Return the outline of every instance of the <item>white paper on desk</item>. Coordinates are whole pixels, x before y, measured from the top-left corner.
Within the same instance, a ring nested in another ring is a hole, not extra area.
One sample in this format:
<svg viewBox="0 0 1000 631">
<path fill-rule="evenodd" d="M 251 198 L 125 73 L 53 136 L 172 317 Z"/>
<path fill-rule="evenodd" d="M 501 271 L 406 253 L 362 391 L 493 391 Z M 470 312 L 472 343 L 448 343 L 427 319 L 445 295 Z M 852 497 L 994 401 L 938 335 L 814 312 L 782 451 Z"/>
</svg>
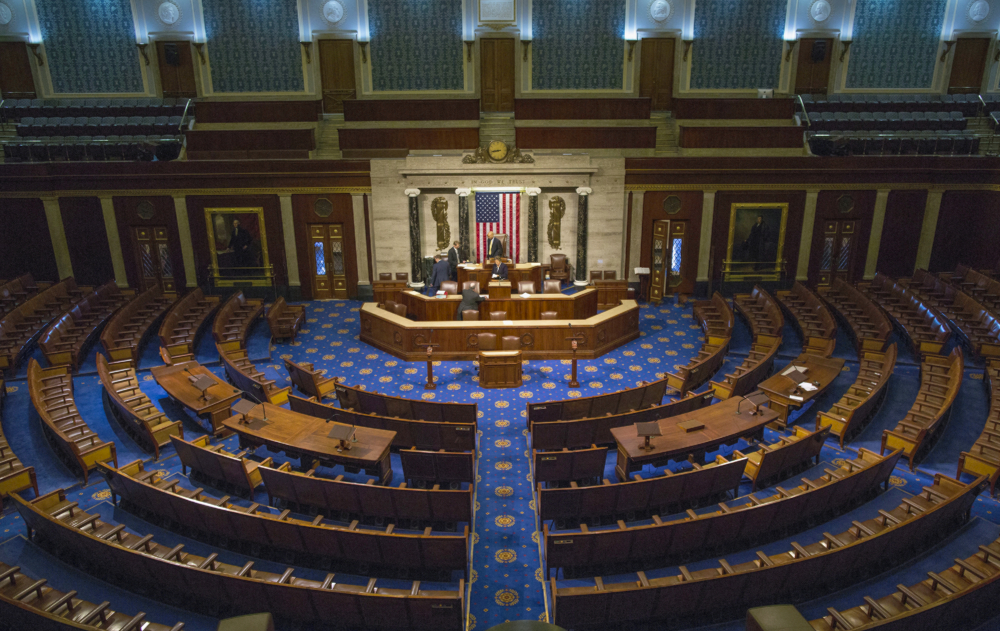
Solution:
<svg viewBox="0 0 1000 631">
<path fill-rule="evenodd" d="M 506 326 L 511 326 L 515 323 L 511 320 L 504 320 L 503 323 Z"/>
<path fill-rule="evenodd" d="M 786 375 L 795 370 L 798 370 L 799 372 L 806 373 L 809 368 L 802 366 L 790 365 L 780 374 Z"/>
<path fill-rule="evenodd" d="M 802 402 L 804 400 L 803 397 L 796 396 L 794 395 L 790 395 L 789 398 L 794 401 Z"/>
<path fill-rule="evenodd" d="M 803 382 L 798 385 L 805 391 L 810 392 L 818 390 L 818 388 L 812 384 L 808 382 Z"/>
<path fill-rule="evenodd" d="M 527 293 L 522 293 L 521 296 L 523 298 L 530 298 L 531 296 L 531 294 Z"/>
</svg>

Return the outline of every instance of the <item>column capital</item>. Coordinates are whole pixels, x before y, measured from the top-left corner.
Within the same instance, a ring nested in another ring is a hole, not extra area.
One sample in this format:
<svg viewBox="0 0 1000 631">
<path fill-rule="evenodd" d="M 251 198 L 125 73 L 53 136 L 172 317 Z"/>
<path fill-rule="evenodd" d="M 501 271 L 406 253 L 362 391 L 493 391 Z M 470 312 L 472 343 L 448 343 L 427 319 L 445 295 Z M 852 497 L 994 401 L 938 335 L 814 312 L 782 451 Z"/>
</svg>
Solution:
<svg viewBox="0 0 1000 631">
<path fill-rule="evenodd" d="M 420 195 L 420 189 L 414 188 L 404 189 L 404 194 L 409 197 L 416 197 Z"/>
<path fill-rule="evenodd" d="M 579 187 L 581 188 L 577 188 L 575 192 L 580 196 L 586 196 L 592 193 L 593 192 L 592 188 L 588 187 Z"/>
<path fill-rule="evenodd" d="M 455 188 L 455 194 L 461 197 L 467 197 L 472 193 L 471 188 Z"/>
<path fill-rule="evenodd" d="M 528 195 L 533 197 L 539 195 L 541 192 L 541 188 L 535 187 L 530 187 L 525 189 L 525 193 Z"/>
</svg>

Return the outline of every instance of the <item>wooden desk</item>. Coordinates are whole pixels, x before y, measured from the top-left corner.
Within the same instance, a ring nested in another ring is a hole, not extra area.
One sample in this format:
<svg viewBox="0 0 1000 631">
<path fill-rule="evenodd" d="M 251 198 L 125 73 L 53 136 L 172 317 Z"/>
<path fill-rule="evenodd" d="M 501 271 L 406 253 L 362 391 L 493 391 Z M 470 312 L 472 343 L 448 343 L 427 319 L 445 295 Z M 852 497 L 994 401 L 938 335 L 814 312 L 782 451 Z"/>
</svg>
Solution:
<svg viewBox="0 0 1000 631">
<path fill-rule="evenodd" d="M 627 280 L 594 280 L 593 284 L 598 293 L 598 309 L 602 310 L 611 308 L 618 305 L 623 300 L 628 299 L 628 291 L 629 285 Z"/>
<path fill-rule="evenodd" d="M 383 304 L 389 300 L 399 302 L 401 294 L 407 289 L 407 283 L 404 281 L 372 281 L 372 283 L 375 303 Z"/>
<path fill-rule="evenodd" d="M 214 435 L 219 436 L 224 430 L 222 422 L 231 415 L 230 406 L 243 396 L 240 390 L 222 380 L 197 362 L 191 361 L 172 365 L 153 367 L 150 372 L 156 381 L 172 399 L 191 411 L 200 418 L 210 422 Z M 189 377 L 205 375 L 217 382 L 205 391 L 206 398 L 202 399 L 202 392 L 191 384 Z"/>
<path fill-rule="evenodd" d="M 621 482 L 628 481 L 630 472 L 641 469 L 645 464 L 658 465 L 672 459 L 684 458 L 693 453 L 697 461 L 703 460 L 703 454 L 725 443 L 730 443 L 742 437 L 762 437 L 764 426 L 777 419 L 777 411 L 760 407 L 760 414 L 752 415 L 753 405 L 744 402 L 740 416 L 736 414 L 738 406 L 744 397 L 732 397 L 719 403 L 690 412 L 657 421 L 663 435 L 651 438 L 652 449 L 648 451 L 643 448 L 645 439 L 638 436 L 635 425 L 610 429 L 617 444 L 617 456 L 616 473 Z M 705 425 L 701 430 L 687 432 L 677 425 L 688 421 L 696 421 Z"/>
<path fill-rule="evenodd" d="M 592 287 L 571 295 L 557 294 L 536 294 L 525 297 L 516 295 L 495 299 L 492 295 L 478 305 L 481 321 L 490 320 L 490 311 L 506 311 L 508 320 L 536 320 L 541 318 L 541 312 L 554 311 L 559 319 L 580 320 L 596 315 L 598 310 L 597 297 L 598 291 Z M 460 295 L 452 295 L 441 297 L 432 297 L 410 290 L 403 293 L 399 302 L 407 306 L 407 316 L 412 320 L 419 322 L 435 322 L 454 321 L 462 299 Z"/>
<path fill-rule="evenodd" d="M 479 386 L 485 388 L 503 388 L 520 387 L 522 383 L 522 360 L 520 351 L 480 351 L 479 356 Z"/>
<path fill-rule="evenodd" d="M 223 423 L 226 428 L 238 434 L 241 448 L 254 448 L 262 445 L 275 452 L 285 452 L 288 456 L 301 458 L 302 469 L 311 464 L 308 460 L 317 459 L 325 466 L 343 465 L 348 468 L 364 469 L 370 475 L 377 476 L 380 484 L 386 485 L 391 482 L 393 475 L 390 464 L 390 447 L 397 432 L 355 426 L 357 442 L 351 444 L 351 449 L 337 452 L 340 441 L 327 436 L 336 423 L 269 404 L 262 404 L 266 406 L 267 423 L 261 421 L 262 411 L 259 407 L 249 414 L 250 424 L 240 423 L 241 416 L 234 416 L 227 419 Z"/>
<path fill-rule="evenodd" d="M 492 265 L 488 263 L 480 264 L 460 264 L 457 269 L 459 289 L 463 283 L 469 281 L 478 281 L 480 285 L 480 291 L 484 294 L 488 294 L 488 288 L 492 282 Z M 534 281 L 536 292 L 541 292 L 543 288 L 542 283 L 542 266 L 538 263 L 530 263 L 526 264 L 508 264 L 508 280 L 513 288 L 517 288 L 519 281 Z"/>
<path fill-rule="evenodd" d="M 778 412 L 778 417 L 775 421 L 775 426 L 783 430 L 787 425 L 788 417 L 792 408 L 800 408 L 823 393 L 840 373 L 846 360 L 840 358 L 826 358 L 816 355 L 803 353 L 778 373 L 761 382 L 758 386 L 770 399 L 769 407 Z M 783 374 L 793 366 L 801 366 L 807 368 L 805 374 L 809 382 L 816 386 L 817 390 L 809 391 L 801 388 L 794 382 Z M 801 398 L 801 400 L 793 400 L 792 395 Z"/>
<path fill-rule="evenodd" d="M 488 294 L 490 299 L 511 299 L 511 283 L 508 279 L 507 281 L 492 281 L 488 288 Z"/>
</svg>

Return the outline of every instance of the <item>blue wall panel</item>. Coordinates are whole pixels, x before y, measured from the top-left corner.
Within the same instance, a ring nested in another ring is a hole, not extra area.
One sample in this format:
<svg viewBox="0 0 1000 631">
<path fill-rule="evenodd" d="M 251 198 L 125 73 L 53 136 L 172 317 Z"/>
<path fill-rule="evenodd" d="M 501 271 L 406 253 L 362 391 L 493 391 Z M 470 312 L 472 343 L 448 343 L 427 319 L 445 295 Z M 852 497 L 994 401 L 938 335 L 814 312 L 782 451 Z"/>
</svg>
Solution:
<svg viewBox="0 0 1000 631">
<path fill-rule="evenodd" d="M 373 87 L 377 91 L 426 90 L 463 90 L 464 84 L 462 30 L 462 0 L 369 0 L 368 8 Z"/>
<path fill-rule="evenodd" d="M 625 0 L 532 0 L 532 89 L 543 90 L 623 89 Z"/>
<path fill-rule="evenodd" d="M 787 0 L 696 0 L 694 21 L 694 42 L 692 52 L 691 89 L 741 89 L 776 88 L 779 80 Z"/>
<path fill-rule="evenodd" d="M 297 7 L 293 0 L 202 0 L 211 66 L 213 88 L 215 92 L 300 92 L 304 90 Z"/>
<path fill-rule="evenodd" d="M 143 89 L 139 52 L 136 47 L 135 29 L 129 0 L 39 0 L 36 4 L 54 91 L 58 93 L 142 93 Z"/>
<path fill-rule="evenodd" d="M 851 48 L 846 84 L 848 88 L 892 89 L 913 88 L 929 89 L 932 83 L 938 47 L 947 0 L 858 0 L 855 15 L 853 43 Z"/>
</svg>

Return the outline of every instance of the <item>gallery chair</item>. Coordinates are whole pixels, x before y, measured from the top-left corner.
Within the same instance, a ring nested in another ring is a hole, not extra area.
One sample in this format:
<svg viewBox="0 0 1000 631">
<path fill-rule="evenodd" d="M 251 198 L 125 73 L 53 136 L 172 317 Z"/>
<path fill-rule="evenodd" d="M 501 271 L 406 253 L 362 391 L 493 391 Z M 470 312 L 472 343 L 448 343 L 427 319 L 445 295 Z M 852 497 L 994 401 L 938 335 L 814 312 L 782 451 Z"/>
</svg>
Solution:
<svg viewBox="0 0 1000 631">
<path fill-rule="evenodd" d="M 473 289 L 477 294 L 480 293 L 480 286 L 478 281 L 466 281 L 462 283 L 462 289 L 463 291 L 467 289 Z"/>
<path fill-rule="evenodd" d="M 561 281 L 557 280 L 544 280 L 544 285 L 543 294 L 557 294 L 561 293 Z"/>
<path fill-rule="evenodd" d="M 535 285 L 534 281 L 529 281 L 521 280 L 518 284 L 518 294 L 535 294 L 536 292 Z"/>
<path fill-rule="evenodd" d="M 507 319 L 507 311 L 494 311 L 490 313 L 490 321 L 502 321 Z"/>
</svg>

